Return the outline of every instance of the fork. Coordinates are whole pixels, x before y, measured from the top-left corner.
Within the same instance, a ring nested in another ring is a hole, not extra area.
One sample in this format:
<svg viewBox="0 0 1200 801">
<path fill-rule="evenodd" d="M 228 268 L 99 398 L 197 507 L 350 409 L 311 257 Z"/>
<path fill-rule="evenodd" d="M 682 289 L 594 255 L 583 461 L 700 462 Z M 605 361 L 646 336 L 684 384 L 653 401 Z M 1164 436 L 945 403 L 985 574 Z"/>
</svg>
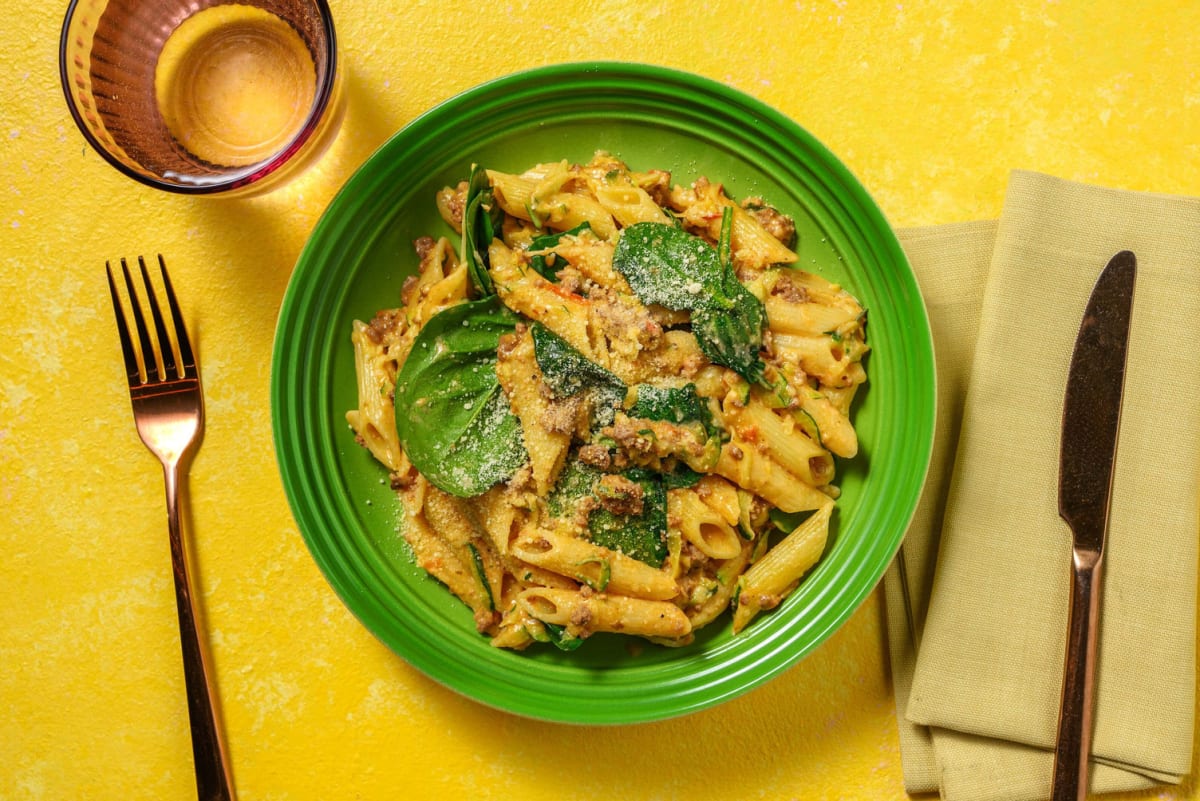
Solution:
<svg viewBox="0 0 1200 801">
<path fill-rule="evenodd" d="M 132 315 L 124 311 L 111 263 L 105 265 L 128 379 L 135 425 L 144 444 L 162 463 L 165 481 L 169 536 L 196 777 L 199 801 L 233 801 L 233 785 L 216 705 L 212 670 L 198 626 L 199 612 L 189 578 L 180 518 L 180 485 L 203 432 L 204 412 L 199 372 L 162 255 L 157 258 L 170 319 L 166 321 L 143 257 L 137 259 L 153 325 L 152 336 L 126 259 L 119 260 Z"/>
</svg>

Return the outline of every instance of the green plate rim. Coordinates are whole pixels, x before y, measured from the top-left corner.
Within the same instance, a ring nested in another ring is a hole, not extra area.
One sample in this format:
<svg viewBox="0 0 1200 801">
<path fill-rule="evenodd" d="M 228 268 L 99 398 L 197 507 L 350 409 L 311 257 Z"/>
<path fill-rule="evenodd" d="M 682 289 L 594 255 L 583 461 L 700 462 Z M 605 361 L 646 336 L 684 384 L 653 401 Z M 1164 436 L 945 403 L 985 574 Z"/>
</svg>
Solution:
<svg viewBox="0 0 1200 801">
<path fill-rule="evenodd" d="M 655 65 L 619 62 L 580 62 L 533 68 L 478 85 L 423 113 L 388 140 L 355 172 L 326 208 L 300 255 L 279 310 L 271 366 L 270 400 L 276 456 L 286 496 L 306 546 L 335 592 L 370 632 L 409 663 L 443 685 L 489 706 L 536 719 L 582 724 L 624 724 L 660 720 L 705 709 L 742 694 L 780 674 L 823 642 L 857 610 L 890 565 L 916 508 L 932 449 L 936 391 L 932 336 L 918 285 L 896 236 L 881 211 L 848 168 L 796 122 L 751 96 L 705 77 Z M 504 122 L 507 135 L 520 126 L 543 124 L 548 98 L 588 98 L 577 107 L 582 118 L 612 112 L 647 125 L 680 125 L 676 117 L 706 120 L 705 137 L 774 154 L 777 166 L 793 163 L 812 173 L 809 189 L 841 224 L 828 232 L 839 252 L 857 256 L 858 293 L 883 298 L 903 313 L 903 321 L 870 312 L 868 372 L 878 441 L 863 444 L 870 463 L 865 469 L 864 498 L 849 510 L 833 550 L 775 613 L 763 616 L 737 638 L 713 638 L 673 656 L 610 668 L 573 664 L 569 658 L 542 661 L 488 646 L 473 630 L 437 629 L 436 613 L 400 579 L 384 574 L 383 558 L 357 537 L 361 522 L 339 478 L 339 461 L 348 428 L 332 404 L 332 349 L 349 346 L 349 331 L 322 332 L 321 322 L 344 302 L 356 264 L 337 248 L 356 236 L 372 241 L 389 210 L 377 204 L 348 223 L 339 215 L 401 172 L 420 176 L 424 165 L 446 161 L 451 150 L 478 143 L 462 134 L 448 135 L 465 118 Z"/>
</svg>

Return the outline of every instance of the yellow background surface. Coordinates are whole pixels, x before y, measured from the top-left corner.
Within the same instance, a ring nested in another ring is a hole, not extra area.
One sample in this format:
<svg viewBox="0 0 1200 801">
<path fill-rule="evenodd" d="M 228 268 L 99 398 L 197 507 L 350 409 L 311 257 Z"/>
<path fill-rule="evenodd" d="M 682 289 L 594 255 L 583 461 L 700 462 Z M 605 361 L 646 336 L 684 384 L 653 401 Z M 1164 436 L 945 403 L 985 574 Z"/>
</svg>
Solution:
<svg viewBox="0 0 1200 801">
<path fill-rule="evenodd" d="M 275 465 L 268 406 L 269 366 L 276 313 L 299 250 L 336 188 L 391 134 L 429 107 L 477 83 L 523 67 L 587 59 L 637 60 L 691 70 L 750 93 L 795 119 L 842 157 L 897 226 L 997 217 L 1010 169 L 1025 168 L 1122 188 L 1200 195 L 1200 2 L 726 2 L 494 3 L 332 0 L 346 73 L 347 117 L 338 139 L 319 165 L 297 182 L 263 198 L 225 201 L 164 195 L 117 174 L 86 146 L 65 109 L 56 71 L 60 4 L 9 0 L 0 30 L 0 667 L 0 799 L 186 799 L 194 792 L 159 467 L 135 435 L 102 268 L 106 259 L 165 253 L 205 370 L 208 427 L 190 478 L 195 551 L 236 780 L 241 799 L 726 799 L 905 798 L 879 593 L 874 594 L 838 633 L 782 677 L 728 704 L 682 719 L 634 727 L 578 728 L 530 721 L 483 708 L 420 675 L 373 638 L 343 606 L 317 570 L 290 515 Z M 1194 771 L 1183 786 L 1129 798 L 1199 798 Z"/>
</svg>

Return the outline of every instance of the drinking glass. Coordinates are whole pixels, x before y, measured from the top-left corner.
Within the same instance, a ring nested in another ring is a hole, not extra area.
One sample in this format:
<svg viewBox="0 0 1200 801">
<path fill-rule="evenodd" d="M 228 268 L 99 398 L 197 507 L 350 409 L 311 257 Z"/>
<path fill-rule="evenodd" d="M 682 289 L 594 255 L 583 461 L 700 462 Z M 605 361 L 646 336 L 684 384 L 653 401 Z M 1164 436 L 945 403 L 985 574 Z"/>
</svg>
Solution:
<svg viewBox="0 0 1200 801">
<path fill-rule="evenodd" d="M 333 138 L 344 114 L 333 19 L 325 0 L 71 0 L 64 20 L 60 44 L 60 73 L 68 108 L 89 144 L 119 171 L 151 187 L 180 193 L 227 196 L 256 194 L 278 186 L 316 159 Z"/>
</svg>

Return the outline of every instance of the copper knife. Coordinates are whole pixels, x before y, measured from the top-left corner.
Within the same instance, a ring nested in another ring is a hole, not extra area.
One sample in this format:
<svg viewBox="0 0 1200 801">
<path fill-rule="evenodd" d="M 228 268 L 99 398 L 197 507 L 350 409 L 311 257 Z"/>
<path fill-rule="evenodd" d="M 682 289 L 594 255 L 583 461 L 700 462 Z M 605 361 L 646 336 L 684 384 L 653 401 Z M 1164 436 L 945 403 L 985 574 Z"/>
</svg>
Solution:
<svg viewBox="0 0 1200 801">
<path fill-rule="evenodd" d="M 1105 544 L 1121 412 L 1129 330 L 1136 273 L 1135 254 L 1124 250 L 1113 257 L 1098 278 L 1087 305 L 1071 360 L 1063 409 L 1059 487 L 1059 512 L 1073 533 L 1072 576 L 1066 657 L 1052 784 L 1052 801 L 1082 801 L 1087 793 L 1092 729 L 1093 685 Z"/>
</svg>

